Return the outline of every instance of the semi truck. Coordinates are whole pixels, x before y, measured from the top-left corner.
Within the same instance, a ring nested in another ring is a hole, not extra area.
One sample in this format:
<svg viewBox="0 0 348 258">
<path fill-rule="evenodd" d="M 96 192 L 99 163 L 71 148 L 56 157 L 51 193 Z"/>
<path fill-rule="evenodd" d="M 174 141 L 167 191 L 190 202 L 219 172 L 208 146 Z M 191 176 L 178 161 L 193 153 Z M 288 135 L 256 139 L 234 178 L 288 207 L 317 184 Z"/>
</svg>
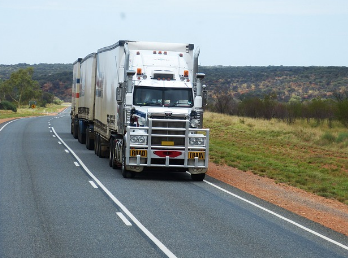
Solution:
<svg viewBox="0 0 348 258">
<path fill-rule="evenodd" d="M 121 40 L 113 45 L 99 49 L 96 53 L 92 53 L 83 58 L 78 58 L 73 64 L 73 73 L 71 119 L 71 133 L 80 143 L 85 144 L 87 149 L 93 150 L 98 157 L 109 157 L 109 165 L 113 168 L 121 168 L 123 177 L 130 178 L 146 169 L 156 169 L 164 172 L 169 171 L 176 171 L 189 172 L 193 181 L 202 181 L 208 168 L 209 150 L 209 129 L 203 128 L 203 110 L 206 100 L 206 89 L 202 82 L 205 75 L 198 72 L 198 59 L 201 50 L 192 44 L 132 41 Z"/>
</svg>

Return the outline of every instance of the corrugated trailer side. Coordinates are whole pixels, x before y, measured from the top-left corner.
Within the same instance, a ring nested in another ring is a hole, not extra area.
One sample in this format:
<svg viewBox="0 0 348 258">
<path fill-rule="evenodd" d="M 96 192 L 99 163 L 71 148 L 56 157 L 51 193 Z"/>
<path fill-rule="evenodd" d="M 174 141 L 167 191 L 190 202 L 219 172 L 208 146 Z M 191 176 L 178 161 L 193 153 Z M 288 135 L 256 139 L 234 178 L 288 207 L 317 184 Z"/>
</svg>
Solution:
<svg viewBox="0 0 348 258">
<path fill-rule="evenodd" d="M 115 44 L 98 50 L 97 55 L 96 87 L 95 94 L 95 118 L 94 129 L 96 140 L 98 146 L 95 146 L 96 154 L 103 157 L 108 155 L 108 148 L 111 135 L 116 133 L 118 120 L 117 114 L 118 106 L 116 99 L 116 92 L 119 85 L 123 83 L 124 54 L 123 41 L 120 41 Z"/>
<path fill-rule="evenodd" d="M 86 143 L 87 149 L 93 149 L 93 142 L 94 136 L 93 138 L 94 111 L 95 92 L 96 70 L 96 53 L 92 53 L 87 56 L 81 61 L 81 84 L 78 114 L 79 112 L 79 123 L 78 138 L 81 143 Z"/>
<path fill-rule="evenodd" d="M 70 112 L 71 118 L 71 132 L 75 138 L 79 137 L 78 136 L 78 111 L 79 103 L 80 83 L 80 66 L 82 59 L 83 58 L 78 58 L 73 64 L 73 74 L 72 93 L 72 97 L 71 114 Z"/>
</svg>

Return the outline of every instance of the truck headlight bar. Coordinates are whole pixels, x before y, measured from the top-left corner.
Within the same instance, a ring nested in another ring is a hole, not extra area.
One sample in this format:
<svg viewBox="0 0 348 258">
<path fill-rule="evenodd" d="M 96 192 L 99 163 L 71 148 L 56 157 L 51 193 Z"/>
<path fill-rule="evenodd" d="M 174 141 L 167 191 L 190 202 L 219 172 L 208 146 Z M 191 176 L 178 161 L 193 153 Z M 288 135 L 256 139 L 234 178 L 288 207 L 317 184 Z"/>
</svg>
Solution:
<svg viewBox="0 0 348 258">
<path fill-rule="evenodd" d="M 130 142 L 133 144 L 146 144 L 146 136 L 138 136 L 136 135 L 132 136 L 131 134 L 130 138 Z"/>
<path fill-rule="evenodd" d="M 189 144 L 192 145 L 204 145 L 205 141 L 204 142 L 204 138 L 200 137 L 190 137 L 189 140 Z"/>
</svg>

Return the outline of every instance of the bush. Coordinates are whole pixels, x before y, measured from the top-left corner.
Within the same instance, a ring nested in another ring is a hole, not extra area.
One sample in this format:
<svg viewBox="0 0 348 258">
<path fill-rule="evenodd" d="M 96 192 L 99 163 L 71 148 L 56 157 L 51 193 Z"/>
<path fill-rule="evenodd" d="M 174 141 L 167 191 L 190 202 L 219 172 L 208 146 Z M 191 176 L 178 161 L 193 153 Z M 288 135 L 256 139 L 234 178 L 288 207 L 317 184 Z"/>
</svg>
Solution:
<svg viewBox="0 0 348 258">
<path fill-rule="evenodd" d="M 56 97 L 54 97 L 53 102 L 53 104 L 60 105 L 64 102 L 63 101 Z"/>
<path fill-rule="evenodd" d="M 338 138 L 337 136 L 336 142 L 339 143 L 346 141 L 348 138 L 348 132 L 341 132 L 340 134 L 339 132 Z"/>
<path fill-rule="evenodd" d="M 0 109 L 5 110 L 12 110 L 13 112 L 17 112 L 17 107 L 12 103 L 8 101 L 2 101 L 0 104 Z"/>
<path fill-rule="evenodd" d="M 332 134 L 328 132 L 324 133 L 321 138 L 321 139 L 325 141 L 325 142 L 332 143 L 336 141 L 336 137 Z"/>
</svg>

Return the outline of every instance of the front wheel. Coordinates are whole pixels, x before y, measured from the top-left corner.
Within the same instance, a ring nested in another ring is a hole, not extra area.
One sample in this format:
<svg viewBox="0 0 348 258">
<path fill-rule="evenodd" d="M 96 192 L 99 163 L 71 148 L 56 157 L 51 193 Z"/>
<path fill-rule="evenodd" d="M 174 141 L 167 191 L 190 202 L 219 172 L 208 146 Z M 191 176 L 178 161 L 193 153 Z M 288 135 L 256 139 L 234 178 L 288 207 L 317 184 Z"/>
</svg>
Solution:
<svg viewBox="0 0 348 258">
<path fill-rule="evenodd" d="M 191 179 L 194 181 L 203 181 L 205 177 L 205 173 L 200 173 L 202 174 L 191 174 Z"/>
<path fill-rule="evenodd" d="M 123 148 L 122 155 L 122 164 L 121 166 L 122 174 L 124 178 L 134 178 L 135 174 L 133 171 L 130 171 L 126 169 L 126 161 L 125 148 Z"/>
</svg>

